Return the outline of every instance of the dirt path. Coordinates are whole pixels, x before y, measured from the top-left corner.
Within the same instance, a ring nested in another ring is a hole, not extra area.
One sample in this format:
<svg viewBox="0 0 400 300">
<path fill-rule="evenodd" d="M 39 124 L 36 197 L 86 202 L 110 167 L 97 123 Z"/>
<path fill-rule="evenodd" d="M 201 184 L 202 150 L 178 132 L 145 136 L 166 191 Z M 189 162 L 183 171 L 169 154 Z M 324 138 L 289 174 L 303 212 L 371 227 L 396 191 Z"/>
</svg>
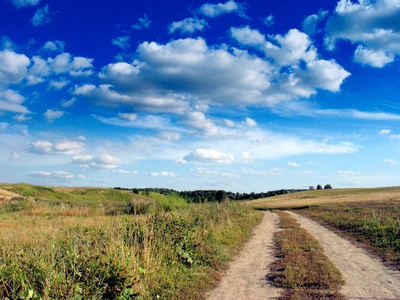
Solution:
<svg viewBox="0 0 400 300">
<path fill-rule="evenodd" d="M 387 300 L 392 299 L 400 300 L 400 272 L 389 270 L 379 261 L 370 257 L 365 250 L 359 248 L 352 244 L 348 241 L 310 219 L 292 212 L 288 212 L 297 220 L 300 225 L 319 240 L 327 255 L 336 265 L 341 271 L 346 283 L 341 292 L 350 299 L 383 299 Z"/>
<path fill-rule="evenodd" d="M 219 286 L 209 294 L 208 300 L 219 300 L 236 299 L 234 300 L 249 299 L 253 300 L 262 299 L 273 299 L 279 297 L 280 290 L 272 286 L 265 278 L 269 271 L 268 265 L 274 261 L 273 248 L 273 234 L 277 231 L 279 219 L 277 215 L 271 212 L 265 212 L 263 220 L 253 231 L 253 235 L 243 250 L 235 260 L 230 265 L 228 270 L 221 281 Z"/>
</svg>

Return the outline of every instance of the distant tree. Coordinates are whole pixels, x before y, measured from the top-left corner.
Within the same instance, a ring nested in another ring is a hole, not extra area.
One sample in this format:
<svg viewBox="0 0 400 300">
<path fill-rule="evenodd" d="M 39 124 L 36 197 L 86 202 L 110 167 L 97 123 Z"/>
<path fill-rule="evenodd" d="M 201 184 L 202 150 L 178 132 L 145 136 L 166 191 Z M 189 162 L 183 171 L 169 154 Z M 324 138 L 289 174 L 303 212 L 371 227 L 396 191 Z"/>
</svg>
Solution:
<svg viewBox="0 0 400 300">
<path fill-rule="evenodd" d="M 316 188 L 318 190 L 322 189 L 322 187 L 319 183 Z"/>
<path fill-rule="evenodd" d="M 313 186 L 309 186 L 309 190 L 314 190 L 316 188 Z"/>
<path fill-rule="evenodd" d="M 132 191 L 134 194 L 139 194 L 139 190 L 137 188 L 133 188 Z"/>
<path fill-rule="evenodd" d="M 220 190 L 218 191 L 217 192 L 215 197 L 216 199 L 216 201 L 220 202 L 224 202 L 227 197 L 227 195 L 225 191 L 221 190 Z"/>
<path fill-rule="evenodd" d="M 324 189 L 332 189 L 332 186 L 330 184 L 326 184 L 324 187 Z"/>
</svg>

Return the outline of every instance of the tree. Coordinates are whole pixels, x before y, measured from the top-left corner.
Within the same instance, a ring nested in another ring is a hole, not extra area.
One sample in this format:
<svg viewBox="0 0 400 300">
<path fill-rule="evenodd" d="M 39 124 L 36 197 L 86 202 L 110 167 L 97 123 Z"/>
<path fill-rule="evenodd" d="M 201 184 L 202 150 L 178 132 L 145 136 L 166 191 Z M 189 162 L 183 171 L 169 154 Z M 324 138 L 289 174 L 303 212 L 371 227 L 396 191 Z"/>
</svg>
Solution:
<svg viewBox="0 0 400 300">
<path fill-rule="evenodd" d="M 313 186 L 309 186 L 309 190 L 314 190 L 316 188 Z"/>
<path fill-rule="evenodd" d="M 220 202 L 224 202 L 227 197 L 227 195 L 225 191 L 221 190 L 219 190 L 216 194 L 216 201 Z"/>
<path fill-rule="evenodd" d="M 318 184 L 316 189 L 318 190 L 322 189 L 322 186 L 319 184 Z"/>
<path fill-rule="evenodd" d="M 330 184 L 326 184 L 324 187 L 324 189 L 332 189 L 332 186 Z"/>
</svg>

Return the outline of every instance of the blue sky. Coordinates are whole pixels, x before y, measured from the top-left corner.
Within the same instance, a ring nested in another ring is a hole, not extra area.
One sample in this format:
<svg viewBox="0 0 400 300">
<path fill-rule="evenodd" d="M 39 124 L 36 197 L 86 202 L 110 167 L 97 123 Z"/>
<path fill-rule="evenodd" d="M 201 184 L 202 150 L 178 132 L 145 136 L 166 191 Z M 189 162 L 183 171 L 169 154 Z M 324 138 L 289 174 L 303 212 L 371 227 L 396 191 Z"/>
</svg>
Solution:
<svg viewBox="0 0 400 300">
<path fill-rule="evenodd" d="M 237 192 L 258 192 L 283 188 L 303 188 L 330 183 L 334 188 L 388 186 L 399 185 L 400 107 L 399 100 L 400 0 L 352 1 L 158 1 L 90 1 L 2 0 L 0 4 L 0 182 L 24 182 L 47 185 L 80 186 L 166 187 L 179 190 L 222 189 Z"/>
</svg>

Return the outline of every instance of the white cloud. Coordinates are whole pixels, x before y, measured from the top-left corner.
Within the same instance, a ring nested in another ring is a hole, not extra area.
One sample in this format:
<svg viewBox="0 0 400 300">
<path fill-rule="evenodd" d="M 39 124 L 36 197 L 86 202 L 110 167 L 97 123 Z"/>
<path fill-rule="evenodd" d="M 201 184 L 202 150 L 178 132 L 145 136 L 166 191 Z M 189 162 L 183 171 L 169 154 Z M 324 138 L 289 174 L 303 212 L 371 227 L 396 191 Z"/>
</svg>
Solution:
<svg viewBox="0 0 400 300">
<path fill-rule="evenodd" d="M 337 41 L 341 39 L 348 40 L 352 43 L 358 45 L 355 55 L 355 61 L 364 64 L 376 67 L 382 67 L 394 60 L 394 56 L 400 54 L 400 29 L 398 20 L 400 16 L 400 6 L 398 0 L 391 0 L 363 1 L 354 2 L 346 0 L 340 0 L 337 5 L 335 11 L 335 15 L 329 18 L 326 27 L 327 34 L 326 39 L 326 44 L 329 49 L 333 49 Z"/>
<path fill-rule="evenodd" d="M 111 43 L 119 47 L 123 50 L 127 50 L 130 46 L 129 42 L 130 38 L 129 36 L 122 36 L 115 38 L 111 39 Z"/>
<path fill-rule="evenodd" d="M 181 121 L 193 128 L 199 130 L 195 133 L 198 134 L 208 136 L 216 135 L 220 132 L 216 126 L 211 120 L 207 119 L 205 115 L 201 112 L 193 111 L 195 112 L 189 112 L 182 117 Z"/>
<path fill-rule="evenodd" d="M 48 122 L 52 123 L 53 122 L 57 119 L 61 118 L 61 117 L 67 112 L 54 109 L 47 109 L 47 111 L 43 114 L 45 118 L 46 118 Z"/>
<path fill-rule="evenodd" d="M 246 17 L 245 12 L 244 14 L 245 7 L 241 4 L 231 0 L 224 3 L 212 4 L 208 3 L 204 4 L 199 8 L 199 12 L 205 16 L 211 18 L 217 17 L 218 16 L 222 14 L 227 14 L 235 12 L 240 16 L 242 17 Z"/>
<path fill-rule="evenodd" d="M 394 165 L 396 165 L 400 164 L 400 162 L 398 161 L 393 160 L 395 159 L 385 159 L 384 162 Z"/>
<path fill-rule="evenodd" d="M 267 171 L 260 171 L 253 169 L 242 169 L 240 172 L 240 174 L 244 175 L 257 176 L 274 176 L 281 175 L 283 171 L 284 170 L 276 169 L 271 169 Z"/>
<path fill-rule="evenodd" d="M 61 102 L 61 106 L 65 108 L 66 108 L 70 107 L 74 105 L 76 101 L 76 99 L 74 96 L 72 99 L 68 100 L 64 100 Z"/>
<path fill-rule="evenodd" d="M 47 23 L 51 23 L 52 20 L 51 20 L 50 16 L 49 5 L 46 4 L 43 8 L 41 8 L 37 9 L 34 15 L 31 20 L 34 26 L 39 26 L 43 25 Z"/>
<path fill-rule="evenodd" d="M 317 26 L 319 22 L 323 21 L 326 17 L 328 13 L 328 11 L 319 10 L 318 14 L 314 14 L 307 17 L 302 23 L 302 27 L 304 32 L 311 36 L 317 33 Z"/>
<path fill-rule="evenodd" d="M 19 8 L 19 7 L 34 6 L 38 5 L 39 4 L 41 0 L 11 0 L 11 1 L 15 6 Z"/>
<path fill-rule="evenodd" d="M 42 48 L 49 51 L 59 52 L 63 53 L 64 52 L 65 42 L 57 40 L 53 41 L 47 41 Z"/>
<path fill-rule="evenodd" d="M 134 25 L 132 25 L 132 28 L 136 30 L 139 30 L 143 28 L 149 28 L 151 24 L 151 21 L 146 14 L 144 16 L 139 18 L 137 23 Z"/>
<path fill-rule="evenodd" d="M 187 18 L 181 21 L 175 22 L 173 22 L 169 27 L 169 33 L 171 34 L 177 31 L 182 34 L 185 33 L 191 34 L 197 31 L 202 31 L 207 24 L 206 20 L 194 18 Z"/>
<path fill-rule="evenodd" d="M 177 161 L 179 163 L 195 163 L 218 164 L 229 164 L 233 163 L 235 159 L 233 154 L 222 153 L 214 150 L 200 149 L 196 149 L 196 150 L 185 156 L 184 158 Z"/>
<path fill-rule="evenodd" d="M 360 45 L 359 45 L 356 50 L 354 56 L 354 61 L 359 63 L 363 65 L 369 65 L 373 67 L 381 68 L 385 66 L 385 65 L 394 61 L 394 56 L 396 56 L 392 53 L 388 54 L 382 50 L 375 51 L 371 49 L 365 48 L 364 46 Z"/>
<path fill-rule="evenodd" d="M 84 156 L 73 156 L 72 164 L 78 164 L 83 168 L 107 169 L 114 169 L 119 165 L 123 163 L 118 159 L 110 155 L 103 154 L 94 158 L 90 155 Z"/>
<path fill-rule="evenodd" d="M 84 151 L 83 147 L 83 143 L 75 141 L 65 140 L 54 144 L 48 141 L 40 141 L 32 142 L 31 145 L 30 152 L 38 154 L 48 154 L 59 155 L 57 154 L 66 155 L 76 155 Z"/>
<path fill-rule="evenodd" d="M 21 115 L 17 115 L 12 117 L 13 119 L 18 121 L 20 122 L 30 120 L 32 120 L 32 117 L 27 117 L 26 114 L 19 114 Z"/>
<path fill-rule="evenodd" d="M 379 131 L 379 134 L 384 135 L 388 134 L 392 131 L 389 129 L 383 129 Z"/>
<path fill-rule="evenodd" d="M 288 162 L 288 164 L 287 162 L 288 166 L 295 167 L 300 167 L 300 165 L 298 163 L 294 162 Z"/>
<path fill-rule="evenodd" d="M 134 113 L 119 113 L 118 116 L 120 119 L 132 122 L 136 121 L 138 117 L 138 115 Z"/>
<path fill-rule="evenodd" d="M 250 26 L 244 26 L 246 27 L 236 28 L 234 27 L 230 28 L 230 33 L 232 38 L 236 39 L 239 43 L 246 45 L 258 45 L 260 46 L 266 43 L 265 37 L 258 30 L 254 30 L 249 27 Z"/>
<path fill-rule="evenodd" d="M 389 138 L 393 140 L 398 139 L 400 139 L 400 135 L 390 135 Z"/>
<path fill-rule="evenodd" d="M 271 27 L 272 27 L 272 26 L 274 23 L 274 18 L 272 14 L 268 15 L 265 19 L 264 17 L 263 22 L 266 26 Z"/>
<path fill-rule="evenodd" d="M 79 75 L 87 76 L 92 74 L 93 64 L 92 66 L 93 59 L 82 57 L 74 57 L 69 53 L 65 52 L 56 56 L 55 58 L 48 58 L 47 63 L 51 71 L 57 74 L 68 73 L 73 76 L 81 76 Z"/>
<path fill-rule="evenodd" d="M 31 176 L 33 176 L 41 178 L 47 181 L 66 181 L 79 179 L 83 179 L 86 177 L 83 175 L 78 175 L 76 176 L 69 172 L 61 171 L 51 171 L 53 172 L 45 171 L 34 171 L 27 173 Z"/>
<path fill-rule="evenodd" d="M 0 85 L 7 85 L 11 83 L 19 83 L 24 79 L 27 74 L 27 68 L 30 64 L 30 59 L 26 56 L 22 54 L 18 54 L 12 51 L 6 49 L 0 52 Z"/>
<path fill-rule="evenodd" d="M 182 136 L 180 133 L 174 132 L 165 132 L 158 134 L 157 137 L 162 140 L 175 141 L 179 140 L 183 137 Z"/>
<path fill-rule="evenodd" d="M 253 127 L 257 126 L 257 122 L 253 119 L 246 117 L 246 119 L 244 123 L 248 126 Z"/>
<path fill-rule="evenodd" d="M 1 90 L 0 88 L 0 111 L 5 111 L 18 113 L 23 114 L 27 114 L 31 112 L 25 107 L 21 105 L 25 100 L 25 98 L 21 95 L 15 91 L 10 89 L 6 90 Z"/>
<path fill-rule="evenodd" d="M 13 152 L 12 151 L 11 156 L 9 160 L 14 161 L 19 159 L 20 158 L 20 154 L 16 153 L 18 152 Z"/>
<path fill-rule="evenodd" d="M 176 173 L 163 171 L 160 173 L 156 172 L 152 172 L 149 174 L 148 175 L 155 177 L 161 176 L 166 177 L 175 177 L 178 175 L 174 174 Z"/>
<path fill-rule="evenodd" d="M 49 84 L 49 88 L 54 88 L 52 89 L 60 90 L 64 87 L 70 83 L 70 81 L 61 79 L 62 80 L 51 80 Z"/>
<path fill-rule="evenodd" d="M 112 171 L 113 173 L 126 174 L 138 174 L 138 172 L 136 171 L 130 171 L 119 169 L 118 170 L 114 170 Z"/>
<path fill-rule="evenodd" d="M 208 176 L 214 177 L 218 176 L 219 178 L 222 177 L 228 177 L 230 178 L 235 177 L 235 178 L 240 177 L 231 173 L 223 172 L 221 172 L 217 170 L 213 170 L 205 168 L 198 168 L 194 169 L 191 169 L 191 172 L 194 176 L 199 177 L 210 177 Z"/>
<path fill-rule="evenodd" d="M 345 178 L 359 174 L 357 173 L 359 172 L 349 171 L 337 171 L 336 173 L 336 177 Z"/>
</svg>

